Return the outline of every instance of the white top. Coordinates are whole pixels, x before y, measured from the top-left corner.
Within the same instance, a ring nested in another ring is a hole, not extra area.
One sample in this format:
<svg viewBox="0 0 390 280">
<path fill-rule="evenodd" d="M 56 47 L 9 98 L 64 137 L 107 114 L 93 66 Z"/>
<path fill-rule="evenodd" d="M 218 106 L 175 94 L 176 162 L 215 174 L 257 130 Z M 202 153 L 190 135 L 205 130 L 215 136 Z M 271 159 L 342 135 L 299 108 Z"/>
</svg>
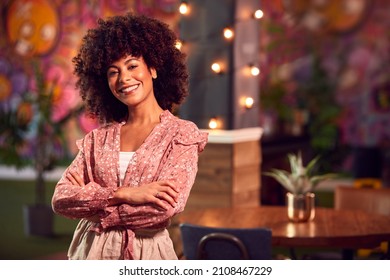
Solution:
<svg viewBox="0 0 390 280">
<path fill-rule="evenodd" d="M 134 152 L 120 152 L 119 156 L 120 172 L 120 179 L 121 185 L 124 179 L 125 175 L 129 162 L 130 161 L 134 154 Z"/>
</svg>

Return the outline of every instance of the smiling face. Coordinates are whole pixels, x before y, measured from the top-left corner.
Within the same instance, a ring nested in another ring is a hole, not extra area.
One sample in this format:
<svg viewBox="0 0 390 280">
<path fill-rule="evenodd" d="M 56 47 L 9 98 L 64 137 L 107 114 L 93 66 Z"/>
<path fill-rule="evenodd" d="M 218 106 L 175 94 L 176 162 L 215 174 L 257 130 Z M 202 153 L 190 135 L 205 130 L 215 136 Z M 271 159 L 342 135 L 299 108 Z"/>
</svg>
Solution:
<svg viewBox="0 0 390 280">
<path fill-rule="evenodd" d="M 122 58 L 110 65 L 107 71 L 108 84 L 111 91 L 116 98 L 129 107 L 136 107 L 142 104 L 146 104 L 149 102 L 156 102 L 153 89 L 153 78 L 157 77 L 155 69 L 149 69 L 142 57 L 136 57 L 128 55 Z"/>
</svg>

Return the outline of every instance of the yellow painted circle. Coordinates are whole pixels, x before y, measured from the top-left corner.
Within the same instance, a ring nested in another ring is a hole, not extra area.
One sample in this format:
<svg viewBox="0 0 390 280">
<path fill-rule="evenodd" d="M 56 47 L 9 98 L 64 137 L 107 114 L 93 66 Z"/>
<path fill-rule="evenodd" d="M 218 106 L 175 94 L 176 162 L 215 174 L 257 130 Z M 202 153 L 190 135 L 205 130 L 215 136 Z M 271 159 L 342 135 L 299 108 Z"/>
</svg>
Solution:
<svg viewBox="0 0 390 280">
<path fill-rule="evenodd" d="M 39 56 L 47 54 L 56 44 L 58 40 L 60 29 L 60 21 L 59 16 L 55 8 L 51 2 L 47 0 L 14 0 L 11 3 L 7 12 L 7 33 L 8 39 L 16 52 L 20 55 L 25 56 Z"/>
</svg>

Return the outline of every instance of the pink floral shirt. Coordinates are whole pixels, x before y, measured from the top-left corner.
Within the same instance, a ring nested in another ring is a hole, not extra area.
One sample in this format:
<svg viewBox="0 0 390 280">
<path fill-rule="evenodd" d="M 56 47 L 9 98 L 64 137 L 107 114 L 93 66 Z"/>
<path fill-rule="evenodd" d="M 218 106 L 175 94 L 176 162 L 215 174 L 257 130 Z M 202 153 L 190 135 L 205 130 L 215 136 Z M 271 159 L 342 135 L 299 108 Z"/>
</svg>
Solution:
<svg viewBox="0 0 390 280">
<path fill-rule="evenodd" d="M 108 200 L 120 185 L 119 157 L 120 147 L 120 130 L 123 123 L 114 123 L 103 126 L 88 133 L 83 139 L 78 141 L 79 153 L 58 182 L 52 200 L 52 206 L 55 213 L 73 219 L 87 218 L 93 216 L 97 217 L 98 221 L 95 231 L 99 232 L 118 228 L 123 230 L 124 257 L 132 259 L 132 241 L 134 237 L 134 230 L 141 229 L 158 229 L 167 227 L 172 216 L 183 211 L 197 172 L 198 155 L 204 148 L 207 142 L 207 133 L 202 132 L 191 122 L 177 118 L 168 111 L 164 111 L 160 117 L 160 122 L 136 151 L 129 163 L 122 186 L 137 187 L 154 181 L 169 180 L 179 187 L 180 192 L 178 202 L 175 208 L 171 207 L 168 211 L 159 210 L 152 205 L 134 205 L 124 204 L 113 206 L 108 206 Z M 67 173 L 73 170 L 77 171 L 82 176 L 86 187 L 72 185 L 66 177 Z"/>
</svg>

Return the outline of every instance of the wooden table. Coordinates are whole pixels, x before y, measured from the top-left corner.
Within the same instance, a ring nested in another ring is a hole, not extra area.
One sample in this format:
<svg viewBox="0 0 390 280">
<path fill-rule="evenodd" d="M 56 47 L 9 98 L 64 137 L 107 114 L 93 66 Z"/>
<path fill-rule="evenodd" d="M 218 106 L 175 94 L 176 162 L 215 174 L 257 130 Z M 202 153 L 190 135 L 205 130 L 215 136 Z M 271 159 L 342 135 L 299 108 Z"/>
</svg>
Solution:
<svg viewBox="0 0 390 280">
<path fill-rule="evenodd" d="M 371 214 L 362 211 L 340 210 L 335 210 L 332 208 L 316 208 L 316 215 L 313 221 L 304 223 L 294 223 L 289 221 L 287 215 L 285 206 L 261 206 L 259 207 L 219 208 L 208 208 L 186 211 L 178 216 L 179 223 L 185 222 L 200 225 L 214 227 L 229 227 L 242 228 L 265 227 L 272 229 L 272 242 L 273 246 L 287 247 L 291 248 L 298 247 L 339 248 L 350 251 L 346 256 L 348 258 L 352 257 L 353 250 L 360 248 L 373 248 L 379 246 L 382 241 L 390 241 L 390 217 L 386 216 Z"/>
</svg>

